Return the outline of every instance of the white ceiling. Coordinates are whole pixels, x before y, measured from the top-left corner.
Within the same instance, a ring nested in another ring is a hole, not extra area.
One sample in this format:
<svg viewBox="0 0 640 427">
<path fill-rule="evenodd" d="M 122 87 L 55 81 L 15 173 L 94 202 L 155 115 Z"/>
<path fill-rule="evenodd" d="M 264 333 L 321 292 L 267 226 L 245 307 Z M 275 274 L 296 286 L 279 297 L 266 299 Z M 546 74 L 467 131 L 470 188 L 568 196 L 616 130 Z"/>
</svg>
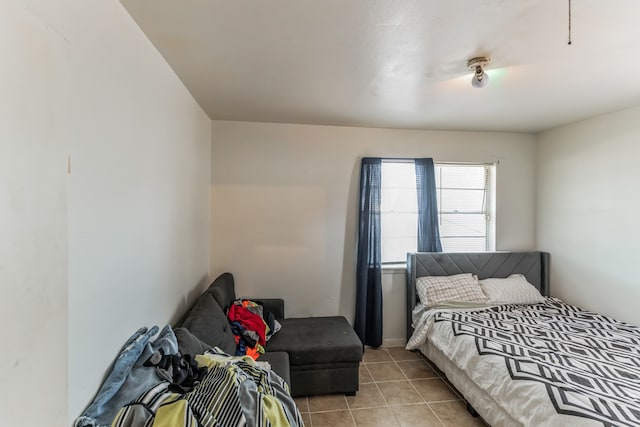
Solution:
<svg viewBox="0 0 640 427">
<path fill-rule="evenodd" d="M 640 58 L 637 53 L 640 40 L 640 0 L 572 0 L 572 46 L 568 46 L 568 0 L 225 0 L 120 0 L 162 54 L 211 119 L 423 129 L 515 131 L 536 132 L 599 114 L 640 104 Z M 491 55 L 490 84 L 484 89 L 472 89 L 466 60 L 477 55 Z"/>
</svg>

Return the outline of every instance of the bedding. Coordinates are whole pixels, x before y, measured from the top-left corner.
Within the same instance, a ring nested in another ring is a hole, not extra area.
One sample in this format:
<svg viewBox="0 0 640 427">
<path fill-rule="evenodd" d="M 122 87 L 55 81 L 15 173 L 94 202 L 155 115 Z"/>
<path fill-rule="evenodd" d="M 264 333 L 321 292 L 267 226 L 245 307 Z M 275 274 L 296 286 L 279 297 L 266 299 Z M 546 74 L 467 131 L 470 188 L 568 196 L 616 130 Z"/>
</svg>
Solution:
<svg viewBox="0 0 640 427">
<path fill-rule="evenodd" d="M 489 278 L 478 281 L 482 290 L 487 297 L 490 303 L 495 304 L 532 304 L 544 302 L 544 298 L 536 288 L 526 280 L 524 276 L 520 274 L 513 274 L 506 278 Z"/>
<path fill-rule="evenodd" d="M 487 298 L 478 283 L 478 279 L 471 274 L 467 273 L 448 276 L 434 276 L 418 277 L 416 281 L 416 286 L 419 298 L 422 304 L 426 306 L 431 306 L 456 301 L 478 303 L 486 302 Z"/>
<path fill-rule="evenodd" d="M 249 356 L 239 357 L 230 356 L 217 349 L 196 357 L 199 366 L 206 367 L 206 373 L 199 384 L 185 394 L 176 394 L 167 381 L 161 382 L 143 394 L 135 401 L 124 406 L 117 414 L 111 426 L 116 427 L 179 426 L 190 427 L 217 427 L 226 426 L 245 427 L 272 426 L 291 427 L 304 426 L 300 413 L 288 391 L 285 381 L 270 370 L 261 368 Z"/>
<path fill-rule="evenodd" d="M 407 349 L 432 349 L 431 354 L 439 353 L 456 368 L 455 375 L 460 377 L 456 384 L 463 384 L 468 377 L 471 392 L 460 390 L 468 399 L 470 393 L 481 396 L 474 402 L 484 402 L 487 408 L 475 407 L 485 418 L 487 413 L 501 413 L 499 417 L 486 419 L 493 425 L 554 426 L 640 426 L 640 328 L 566 304 L 558 299 L 545 298 L 543 303 L 528 305 L 511 304 L 469 309 L 426 309 L 420 303 L 414 311 L 415 331 L 407 345 Z"/>
</svg>

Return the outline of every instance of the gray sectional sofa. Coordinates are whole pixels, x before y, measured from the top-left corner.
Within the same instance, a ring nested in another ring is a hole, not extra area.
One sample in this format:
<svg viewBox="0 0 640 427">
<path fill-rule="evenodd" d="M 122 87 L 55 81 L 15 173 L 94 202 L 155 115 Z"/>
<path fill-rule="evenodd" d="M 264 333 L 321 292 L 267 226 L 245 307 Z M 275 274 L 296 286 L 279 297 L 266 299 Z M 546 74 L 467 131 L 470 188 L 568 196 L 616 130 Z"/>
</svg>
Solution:
<svg viewBox="0 0 640 427">
<path fill-rule="evenodd" d="M 273 370 L 286 380 L 289 385 L 293 396 L 315 395 L 337 393 L 355 394 L 359 385 L 359 366 L 363 353 L 363 344 L 345 318 L 341 316 L 297 318 L 285 318 L 283 299 L 256 299 L 263 304 L 265 309 L 272 312 L 282 327 L 267 343 L 265 347 L 266 353 L 258 359 L 270 362 Z M 225 273 L 215 279 L 211 285 L 199 298 L 174 329 L 179 342 L 180 350 L 183 354 L 199 354 L 214 346 L 230 354 L 235 354 L 236 344 L 225 312 L 236 298 L 233 275 Z"/>
</svg>

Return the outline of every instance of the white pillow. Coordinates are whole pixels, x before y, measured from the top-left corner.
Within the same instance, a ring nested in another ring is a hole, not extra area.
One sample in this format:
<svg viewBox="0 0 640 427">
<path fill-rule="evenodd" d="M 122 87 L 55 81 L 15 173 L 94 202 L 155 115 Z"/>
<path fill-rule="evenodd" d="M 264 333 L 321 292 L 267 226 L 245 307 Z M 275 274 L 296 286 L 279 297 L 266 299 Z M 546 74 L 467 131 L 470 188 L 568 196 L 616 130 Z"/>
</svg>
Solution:
<svg viewBox="0 0 640 427">
<path fill-rule="evenodd" d="M 487 301 L 487 296 L 483 293 L 482 289 L 479 285 L 477 278 L 470 273 L 465 273 L 449 276 L 432 276 L 418 277 L 416 280 L 416 286 L 419 298 L 422 304 L 428 307 L 447 302 L 469 302 L 482 303 Z"/>
<path fill-rule="evenodd" d="M 530 284 L 522 274 L 514 274 L 506 278 L 488 278 L 479 281 L 480 286 L 489 299 L 489 302 L 495 304 L 531 304 L 540 303 L 546 301 L 540 293 L 532 284 Z"/>
</svg>

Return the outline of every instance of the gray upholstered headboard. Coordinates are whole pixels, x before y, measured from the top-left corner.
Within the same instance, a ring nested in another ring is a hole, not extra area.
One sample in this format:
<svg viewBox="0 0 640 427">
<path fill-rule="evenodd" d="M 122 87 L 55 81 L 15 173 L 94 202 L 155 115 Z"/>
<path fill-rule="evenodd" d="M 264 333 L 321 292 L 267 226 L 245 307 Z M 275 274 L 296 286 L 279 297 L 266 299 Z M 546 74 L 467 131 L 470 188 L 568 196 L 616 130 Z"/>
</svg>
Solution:
<svg viewBox="0 0 640 427">
<path fill-rule="evenodd" d="M 417 277 L 430 276 L 442 276 L 463 273 L 471 273 L 476 275 L 481 279 L 492 277 L 498 278 L 507 277 L 512 274 L 518 273 L 524 275 L 530 283 L 537 287 L 543 295 L 549 296 L 549 271 L 550 257 L 549 253 L 537 251 L 533 252 L 499 252 L 477 253 L 408 253 L 407 261 L 407 341 L 411 336 L 413 329 L 411 325 L 411 319 L 412 311 L 416 304 L 417 298 L 415 285 Z"/>
</svg>

